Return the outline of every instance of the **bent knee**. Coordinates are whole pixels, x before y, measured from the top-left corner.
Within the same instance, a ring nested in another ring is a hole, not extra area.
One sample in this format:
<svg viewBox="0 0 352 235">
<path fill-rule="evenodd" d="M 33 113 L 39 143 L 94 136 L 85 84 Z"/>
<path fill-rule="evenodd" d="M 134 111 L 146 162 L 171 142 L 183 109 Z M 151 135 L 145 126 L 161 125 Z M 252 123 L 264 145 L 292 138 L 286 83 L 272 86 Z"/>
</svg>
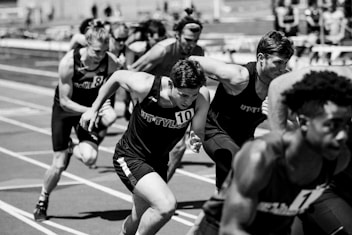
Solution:
<svg viewBox="0 0 352 235">
<path fill-rule="evenodd" d="M 177 202 L 175 198 L 174 197 L 171 197 L 167 198 L 163 199 L 165 200 L 159 201 L 159 203 L 156 209 L 159 211 L 160 215 L 164 218 L 171 218 L 174 214 L 176 210 L 177 206 Z"/>
<path fill-rule="evenodd" d="M 116 121 L 117 117 L 117 115 L 114 109 L 112 107 L 111 109 L 105 110 L 101 118 L 101 123 L 106 127 L 110 126 Z"/>
<path fill-rule="evenodd" d="M 93 165 L 97 161 L 98 153 L 97 149 L 96 149 L 88 144 L 88 145 L 83 144 L 81 145 L 80 143 L 80 151 L 81 159 L 85 165 L 89 166 Z"/>
<path fill-rule="evenodd" d="M 96 163 L 97 159 L 97 153 L 82 153 L 82 160 L 85 165 L 90 166 Z"/>
</svg>

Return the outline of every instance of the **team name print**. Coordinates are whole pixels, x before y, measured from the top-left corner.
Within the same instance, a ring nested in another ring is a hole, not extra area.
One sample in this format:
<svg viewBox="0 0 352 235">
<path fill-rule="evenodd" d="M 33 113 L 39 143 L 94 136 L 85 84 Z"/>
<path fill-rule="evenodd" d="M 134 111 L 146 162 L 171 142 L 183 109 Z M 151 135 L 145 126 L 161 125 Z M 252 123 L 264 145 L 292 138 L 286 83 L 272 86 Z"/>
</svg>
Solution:
<svg viewBox="0 0 352 235">
<path fill-rule="evenodd" d="M 141 117 L 147 121 L 148 122 L 153 123 L 156 125 L 166 127 L 166 128 L 179 129 L 183 128 L 188 125 L 189 121 L 191 120 L 194 115 L 194 111 L 193 108 L 191 109 L 185 110 L 178 112 L 175 113 L 176 120 L 166 118 L 147 113 L 143 110 L 141 110 Z"/>
<path fill-rule="evenodd" d="M 249 106 L 242 104 L 240 107 L 240 109 L 246 112 L 256 113 L 261 112 L 261 108 L 259 107 L 255 107 Z"/>
<path fill-rule="evenodd" d="M 263 212 L 274 214 L 276 215 L 293 216 L 304 213 L 315 200 L 320 197 L 323 192 L 327 187 L 326 185 L 321 185 L 317 187 L 317 188 L 309 190 L 303 189 L 305 190 L 301 190 L 294 200 L 288 207 L 286 203 L 278 202 L 260 202 L 257 207 L 257 210 Z"/>
<path fill-rule="evenodd" d="M 102 85 L 104 81 L 104 76 L 100 75 L 97 75 L 93 77 L 92 81 L 85 81 L 81 83 L 74 83 L 74 86 L 78 88 L 85 89 L 90 89 L 98 87 Z"/>
</svg>

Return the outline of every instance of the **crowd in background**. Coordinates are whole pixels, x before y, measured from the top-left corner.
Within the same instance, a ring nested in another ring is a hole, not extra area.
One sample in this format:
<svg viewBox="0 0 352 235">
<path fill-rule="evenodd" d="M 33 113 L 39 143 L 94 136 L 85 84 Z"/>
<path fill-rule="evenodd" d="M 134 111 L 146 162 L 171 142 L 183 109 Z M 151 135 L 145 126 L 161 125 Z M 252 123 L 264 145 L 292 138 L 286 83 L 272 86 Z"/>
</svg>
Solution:
<svg viewBox="0 0 352 235">
<path fill-rule="evenodd" d="M 296 36 L 304 34 L 311 35 L 315 35 L 317 43 L 323 43 L 336 45 L 340 45 L 344 39 L 349 38 L 351 31 L 350 27 L 351 19 L 351 0 L 327 0 L 323 1 L 315 0 L 309 0 L 303 16 L 302 18 L 301 16 L 300 10 L 296 0 L 280 0 L 275 4 L 273 12 L 275 16 L 274 27 L 277 30 L 284 32 L 286 36 Z M 304 24 L 304 28 L 299 26 Z M 300 23 L 304 20 L 303 24 Z"/>
</svg>

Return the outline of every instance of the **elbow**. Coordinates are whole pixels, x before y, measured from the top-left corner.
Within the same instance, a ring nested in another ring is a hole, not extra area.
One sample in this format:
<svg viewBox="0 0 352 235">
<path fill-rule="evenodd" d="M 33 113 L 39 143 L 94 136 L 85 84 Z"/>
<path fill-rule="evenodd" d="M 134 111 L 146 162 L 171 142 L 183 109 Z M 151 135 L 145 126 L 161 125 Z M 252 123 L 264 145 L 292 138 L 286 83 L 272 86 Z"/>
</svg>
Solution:
<svg viewBox="0 0 352 235">
<path fill-rule="evenodd" d="M 69 103 L 68 99 L 64 98 L 60 98 L 60 107 L 65 111 L 70 111 L 69 104 Z"/>
</svg>

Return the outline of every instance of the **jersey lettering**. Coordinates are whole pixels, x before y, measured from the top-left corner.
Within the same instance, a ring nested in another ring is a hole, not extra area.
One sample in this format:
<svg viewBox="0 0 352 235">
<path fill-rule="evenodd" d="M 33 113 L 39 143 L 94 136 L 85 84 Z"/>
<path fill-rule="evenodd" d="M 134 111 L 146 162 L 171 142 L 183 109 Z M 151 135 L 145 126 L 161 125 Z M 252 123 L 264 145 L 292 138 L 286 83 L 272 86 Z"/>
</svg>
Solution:
<svg viewBox="0 0 352 235">
<path fill-rule="evenodd" d="M 183 128 L 188 125 L 190 119 L 187 119 L 189 120 L 184 122 L 180 124 L 178 124 L 175 120 L 157 116 L 148 113 L 143 110 L 141 110 L 141 117 L 145 120 L 150 123 L 153 123 L 158 126 L 162 126 L 166 128 L 176 129 L 180 129 Z M 186 114 L 184 114 L 185 116 L 186 118 Z"/>
<path fill-rule="evenodd" d="M 269 213 L 277 215 L 290 216 L 295 216 L 295 215 L 304 213 L 314 201 L 320 197 L 323 192 L 328 186 L 326 185 L 320 185 L 313 189 L 309 190 L 305 189 L 301 190 L 300 192 L 293 201 L 289 207 L 286 203 L 278 202 L 260 202 L 257 207 L 257 210 L 263 212 Z"/>
</svg>

